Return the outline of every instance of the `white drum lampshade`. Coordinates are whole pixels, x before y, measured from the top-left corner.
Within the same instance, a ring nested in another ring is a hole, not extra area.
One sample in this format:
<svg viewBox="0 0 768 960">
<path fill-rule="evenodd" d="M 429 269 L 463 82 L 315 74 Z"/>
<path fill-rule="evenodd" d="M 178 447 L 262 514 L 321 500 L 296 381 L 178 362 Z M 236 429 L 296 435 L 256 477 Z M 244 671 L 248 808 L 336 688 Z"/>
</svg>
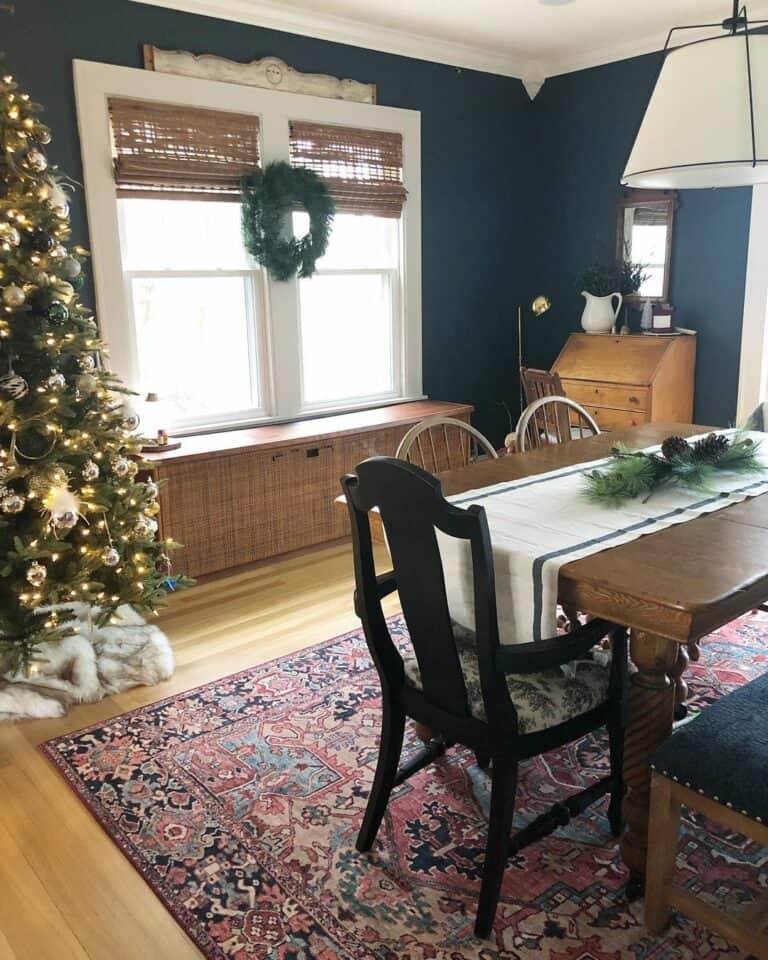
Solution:
<svg viewBox="0 0 768 960">
<path fill-rule="evenodd" d="M 657 189 L 681 189 L 749 185 L 768 181 L 768 35 L 750 31 L 724 34 L 668 50 L 623 175 L 622 183 L 631 187 Z"/>
</svg>

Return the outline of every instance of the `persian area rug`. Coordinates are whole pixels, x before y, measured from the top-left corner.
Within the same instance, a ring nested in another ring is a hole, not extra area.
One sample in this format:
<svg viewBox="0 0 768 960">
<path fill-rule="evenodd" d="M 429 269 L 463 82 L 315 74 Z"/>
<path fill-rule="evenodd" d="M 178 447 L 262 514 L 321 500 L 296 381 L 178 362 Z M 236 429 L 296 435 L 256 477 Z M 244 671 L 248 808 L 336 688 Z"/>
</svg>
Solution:
<svg viewBox="0 0 768 960">
<path fill-rule="evenodd" d="M 478 941 L 472 933 L 486 827 L 489 782 L 469 751 L 458 748 L 396 790 L 372 853 L 358 854 L 354 845 L 373 775 L 377 751 L 381 699 L 377 678 L 361 633 L 353 633 L 46 743 L 42 748 L 207 958 L 298 960 L 638 960 L 712 960 L 741 954 L 724 940 L 679 917 L 664 937 L 647 936 L 641 921 L 642 903 L 627 904 L 622 892 L 626 876 L 601 805 L 515 858 L 507 869 L 492 941 Z M 682 880 L 693 889 L 738 903 L 751 901 L 768 883 L 768 852 L 722 828 L 688 819 L 679 859 Z M 701 660 L 688 674 L 694 709 L 768 669 L 768 619 L 755 615 L 728 626 L 704 641 Z M 516 826 L 521 826 L 557 798 L 606 773 L 607 749 L 601 738 L 590 738 L 522 765 Z M 401 620 L 394 621 L 404 644 L 408 641 Z M 405 751 L 419 748 L 411 732 Z"/>
</svg>

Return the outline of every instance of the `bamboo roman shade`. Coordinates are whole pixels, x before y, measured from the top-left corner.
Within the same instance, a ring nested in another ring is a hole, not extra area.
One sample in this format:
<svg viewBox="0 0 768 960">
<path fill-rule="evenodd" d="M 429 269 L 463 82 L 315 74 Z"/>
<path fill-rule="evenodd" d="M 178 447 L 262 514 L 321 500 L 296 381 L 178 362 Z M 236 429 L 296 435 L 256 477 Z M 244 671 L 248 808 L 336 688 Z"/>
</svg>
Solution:
<svg viewBox="0 0 768 960">
<path fill-rule="evenodd" d="M 290 159 L 292 164 L 309 168 L 323 178 L 336 204 L 338 212 L 374 215 L 393 218 L 400 218 L 406 193 L 403 183 L 403 154 L 401 134 L 396 132 L 362 129 L 292 120 L 290 127 Z"/>
<path fill-rule="evenodd" d="M 667 202 L 659 202 L 636 206 L 634 210 L 633 225 L 640 226 L 665 226 L 669 218 L 669 206 Z"/>
<path fill-rule="evenodd" d="M 161 103 L 114 98 L 109 101 L 115 155 L 114 166 L 118 197 L 177 197 L 185 199 L 239 199 L 239 183 L 241 176 L 259 166 L 259 120 L 258 116 Z"/>
</svg>

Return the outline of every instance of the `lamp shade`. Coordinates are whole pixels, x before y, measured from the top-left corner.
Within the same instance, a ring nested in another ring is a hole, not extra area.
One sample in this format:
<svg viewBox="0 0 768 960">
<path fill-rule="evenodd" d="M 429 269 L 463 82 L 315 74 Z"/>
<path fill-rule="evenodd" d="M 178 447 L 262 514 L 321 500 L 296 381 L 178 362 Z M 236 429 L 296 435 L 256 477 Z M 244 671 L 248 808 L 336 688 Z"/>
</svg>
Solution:
<svg viewBox="0 0 768 960">
<path fill-rule="evenodd" d="M 768 181 L 768 35 L 740 32 L 726 34 L 668 50 L 623 175 L 621 183 L 632 187 L 658 189 L 695 188 L 748 185 Z"/>
</svg>

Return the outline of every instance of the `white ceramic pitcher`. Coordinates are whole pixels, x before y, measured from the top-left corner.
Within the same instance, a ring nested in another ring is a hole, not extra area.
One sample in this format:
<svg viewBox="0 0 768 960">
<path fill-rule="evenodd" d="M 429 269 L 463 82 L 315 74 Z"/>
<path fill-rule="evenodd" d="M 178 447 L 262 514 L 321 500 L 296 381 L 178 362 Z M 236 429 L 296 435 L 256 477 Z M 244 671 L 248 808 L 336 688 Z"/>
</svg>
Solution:
<svg viewBox="0 0 768 960">
<path fill-rule="evenodd" d="M 581 291 L 586 301 L 582 316 L 582 327 L 586 333 L 608 333 L 614 329 L 623 301 L 621 293 L 617 292 L 601 297 L 596 296 L 586 291 Z M 614 310 L 613 303 L 613 297 L 618 298 L 617 305 Z"/>
</svg>

